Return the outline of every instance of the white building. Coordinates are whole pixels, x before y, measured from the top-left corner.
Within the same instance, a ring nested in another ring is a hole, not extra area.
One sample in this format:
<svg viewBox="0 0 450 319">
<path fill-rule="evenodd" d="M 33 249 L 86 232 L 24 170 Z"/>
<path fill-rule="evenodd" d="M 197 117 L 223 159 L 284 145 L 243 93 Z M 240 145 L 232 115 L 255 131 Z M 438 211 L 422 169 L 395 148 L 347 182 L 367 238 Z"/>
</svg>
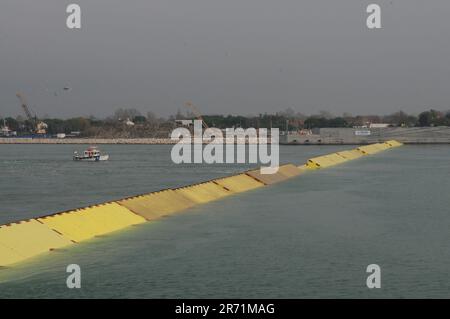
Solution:
<svg viewBox="0 0 450 319">
<path fill-rule="evenodd" d="M 8 137 L 12 136 L 16 136 L 17 134 L 17 132 L 10 130 L 8 126 L 4 125 L 6 126 L 2 126 L 0 132 L 0 136 Z"/>
<path fill-rule="evenodd" d="M 390 126 L 390 124 L 386 123 L 371 123 L 369 126 L 369 128 L 386 128 Z"/>
<path fill-rule="evenodd" d="M 193 121 L 188 119 L 177 119 L 179 120 L 175 120 L 175 123 L 179 126 L 183 126 L 188 127 L 193 125 Z"/>
</svg>

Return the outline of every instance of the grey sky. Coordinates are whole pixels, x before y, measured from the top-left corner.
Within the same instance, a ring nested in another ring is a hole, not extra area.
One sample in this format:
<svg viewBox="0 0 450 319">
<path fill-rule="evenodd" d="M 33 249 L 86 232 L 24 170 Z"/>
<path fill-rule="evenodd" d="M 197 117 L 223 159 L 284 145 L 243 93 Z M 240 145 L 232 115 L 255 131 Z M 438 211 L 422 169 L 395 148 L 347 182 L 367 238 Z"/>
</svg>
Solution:
<svg viewBox="0 0 450 319">
<path fill-rule="evenodd" d="M 414 114 L 426 108 L 450 109 L 450 2 L 446 0 L 374 0 L 370 1 L 352 0 L 135 0 L 71 0 L 0 0 L 0 115 L 21 115 L 15 92 L 21 90 L 39 115 L 48 114 L 57 117 L 84 115 L 106 116 L 119 107 L 135 107 L 145 114 L 149 110 L 161 115 L 174 114 L 186 100 L 192 100 L 203 113 L 250 114 L 279 111 L 290 107 L 297 111 L 309 114 L 325 110 L 338 114 L 349 112 L 356 114 L 386 114 L 402 109 Z M 365 27 L 366 8 L 369 3 L 378 3 L 382 9 L 382 30 L 370 30 Z M 82 9 L 82 30 L 67 30 L 65 7 L 70 3 L 78 3 Z M 73 90 L 55 97 L 51 92 L 67 85 Z"/>
</svg>

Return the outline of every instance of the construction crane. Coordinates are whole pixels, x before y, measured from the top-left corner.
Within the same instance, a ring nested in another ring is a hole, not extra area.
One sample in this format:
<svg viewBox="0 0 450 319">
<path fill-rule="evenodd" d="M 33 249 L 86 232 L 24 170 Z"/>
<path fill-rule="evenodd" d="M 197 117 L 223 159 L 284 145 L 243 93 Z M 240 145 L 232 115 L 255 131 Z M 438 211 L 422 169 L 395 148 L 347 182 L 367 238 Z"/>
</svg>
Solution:
<svg viewBox="0 0 450 319">
<path fill-rule="evenodd" d="M 197 119 L 202 121 L 202 125 L 204 129 L 208 129 L 209 127 L 204 120 L 201 114 L 195 106 L 191 101 L 188 101 L 184 103 L 185 107 L 189 108 L 193 113 L 196 117 Z"/>
<path fill-rule="evenodd" d="M 32 117 L 32 115 L 27 105 L 27 103 L 24 97 L 21 93 L 17 93 L 16 95 L 19 99 L 23 110 L 26 115 L 27 119 L 34 124 L 34 123 L 36 119 Z"/>
<path fill-rule="evenodd" d="M 49 126 L 47 124 L 43 122 L 38 120 L 36 115 L 33 117 L 27 105 L 26 99 L 25 98 L 22 94 L 18 92 L 16 95 L 20 101 L 21 105 L 22 108 L 28 120 L 31 122 L 32 126 L 32 133 L 41 134 L 46 134 L 46 130 Z"/>
</svg>

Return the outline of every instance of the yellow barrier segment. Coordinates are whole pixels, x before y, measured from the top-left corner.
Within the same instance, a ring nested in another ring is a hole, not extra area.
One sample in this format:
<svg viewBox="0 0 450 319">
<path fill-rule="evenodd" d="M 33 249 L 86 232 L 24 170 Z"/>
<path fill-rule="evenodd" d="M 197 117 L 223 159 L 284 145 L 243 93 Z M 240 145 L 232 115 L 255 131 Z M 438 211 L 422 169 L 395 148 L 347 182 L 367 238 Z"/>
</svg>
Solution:
<svg viewBox="0 0 450 319">
<path fill-rule="evenodd" d="M 0 266 L 4 266 L 26 259 L 51 250 L 67 246 L 73 244 L 69 239 L 65 238 L 45 225 L 32 218 L 31 220 L 0 226 Z"/>
<path fill-rule="evenodd" d="M 333 153 L 325 156 L 331 160 L 331 161 L 335 163 L 335 165 L 343 163 L 349 160 L 345 158 L 336 153 Z"/>
<path fill-rule="evenodd" d="M 375 154 L 393 147 L 401 146 L 402 144 L 394 140 L 383 143 L 378 143 L 362 146 L 352 150 L 343 151 L 313 158 L 309 159 L 307 162 L 306 167 L 312 169 L 324 168 L 340 164 L 349 160 L 357 159 L 362 156 L 367 155 Z"/>
<path fill-rule="evenodd" d="M 388 140 L 390 141 L 386 141 L 385 143 L 392 147 L 398 147 L 403 145 L 403 144 L 395 140 Z"/>
<path fill-rule="evenodd" d="M 377 143 L 373 145 L 375 146 L 381 151 L 383 151 L 391 148 L 391 146 L 389 144 L 385 143 Z"/>
<path fill-rule="evenodd" d="M 246 172 L 247 175 L 257 180 L 266 185 L 274 184 L 283 181 L 287 179 L 287 177 L 283 175 L 278 172 L 274 174 L 261 174 L 259 169 L 255 170 L 254 170 Z"/>
<path fill-rule="evenodd" d="M 335 163 L 325 156 L 319 156 L 321 157 L 317 157 L 309 159 L 308 160 L 306 164 L 306 166 L 310 169 L 316 169 L 323 168 L 335 165 Z"/>
<path fill-rule="evenodd" d="M 129 226 L 145 222 L 144 218 L 132 212 L 125 207 L 115 203 L 108 203 L 100 205 L 93 206 L 77 210 L 53 215 L 40 218 L 38 220 L 54 230 L 60 233 L 65 237 L 74 241 L 78 242 L 119 230 Z"/>
<path fill-rule="evenodd" d="M 7 247 L 0 244 L 0 267 L 2 267 L 10 265 L 25 259 L 24 257 L 19 255 L 13 250 Z"/>
<path fill-rule="evenodd" d="M 340 157 L 337 153 L 333 153 L 331 154 L 322 156 L 309 159 L 307 163 L 307 167 L 313 169 L 324 168 L 340 164 L 346 161 L 347 161 L 347 159 L 341 156 Z"/>
<path fill-rule="evenodd" d="M 148 220 L 153 220 L 163 216 L 171 214 L 186 209 L 195 205 L 195 202 L 178 193 L 173 190 L 165 190 L 157 192 L 130 198 L 116 202 Z"/>
<path fill-rule="evenodd" d="M 364 146 L 361 146 L 355 149 L 360 152 L 364 155 L 368 155 L 373 154 L 376 152 L 373 147 L 373 145 L 368 145 Z"/>
<path fill-rule="evenodd" d="M 283 181 L 289 178 L 289 177 L 280 172 L 282 172 L 287 169 L 286 166 L 290 167 L 291 164 L 287 164 L 289 165 L 284 165 L 279 167 L 277 172 L 274 174 L 261 174 L 260 170 L 258 169 L 251 171 L 246 172 L 246 174 L 258 180 L 267 185 L 278 183 Z"/>
<path fill-rule="evenodd" d="M 364 155 L 367 155 L 374 154 L 378 151 L 371 145 L 366 145 L 368 146 L 362 146 L 355 149 L 359 151 Z"/>
<path fill-rule="evenodd" d="M 240 174 L 233 176 L 214 180 L 216 183 L 234 193 L 238 193 L 247 191 L 255 189 L 264 186 L 265 184 L 245 174 Z"/>
<path fill-rule="evenodd" d="M 301 174 L 302 172 L 302 170 L 292 164 L 288 164 L 280 167 L 278 173 L 279 173 L 289 178 L 297 176 Z"/>
<path fill-rule="evenodd" d="M 348 150 L 335 153 L 342 157 L 348 160 L 353 160 L 362 157 L 363 155 L 362 153 L 356 150 Z"/>
<path fill-rule="evenodd" d="M 361 152 L 365 155 L 368 155 L 375 154 L 390 148 L 391 147 L 387 144 L 383 143 L 375 143 L 377 144 L 373 144 L 359 147 L 356 149 Z"/>
<path fill-rule="evenodd" d="M 191 186 L 187 186 L 182 188 L 175 189 L 174 191 L 181 194 L 196 203 L 205 203 L 222 198 L 231 194 L 231 192 L 223 187 L 213 182 L 207 182 Z"/>
<path fill-rule="evenodd" d="M 304 165 L 300 165 L 296 167 L 302 172 L 304 172 L 308 170 L 308 166 L 306 164 L 302 164 Z"/>
</svg>

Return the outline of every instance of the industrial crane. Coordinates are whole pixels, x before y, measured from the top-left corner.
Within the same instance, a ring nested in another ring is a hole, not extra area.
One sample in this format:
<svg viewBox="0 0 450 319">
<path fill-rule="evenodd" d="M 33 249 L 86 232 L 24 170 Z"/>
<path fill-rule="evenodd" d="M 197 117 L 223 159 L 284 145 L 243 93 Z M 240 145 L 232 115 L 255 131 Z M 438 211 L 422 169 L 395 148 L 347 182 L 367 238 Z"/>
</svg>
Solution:
<svg viewBox="0 0 450 319">
<path fill-rule="evenodd" d="M 22 94 L 18 92 L 16 95 L 20 101 L 21 105 L 22 108 L 27 118 L 31 123 L 33 128 L 32 129 L 32 133 L 41 134 L 46 134 L 46 130 L 49 126 L 47 124 L 41 121 L 39 121 L 36 115 L 33 117 L 27 105 L 27 104 L 26 100 Z"/>
<path fill-rule="evenodd" d="M 208 129 L 209 127 L 204 120 L 201 114 L 197 109 L 194 104 L 190 101 L 188 101 L 184 103 L 185 107 L 189 108 L 197 118 L 197 119 L 202 121 L 202 125 L 204 129 Z"/>
</svg>

